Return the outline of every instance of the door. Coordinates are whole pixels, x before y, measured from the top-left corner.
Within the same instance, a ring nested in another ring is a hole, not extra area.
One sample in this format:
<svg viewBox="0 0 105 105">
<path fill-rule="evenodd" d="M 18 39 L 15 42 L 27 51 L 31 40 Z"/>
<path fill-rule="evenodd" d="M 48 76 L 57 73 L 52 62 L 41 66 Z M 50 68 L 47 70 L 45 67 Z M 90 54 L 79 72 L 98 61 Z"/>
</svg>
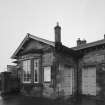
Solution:
<svg viewBox="0 0 105 105">
<path fill-rule="evenodd" d="M 85 67 L 87 68 L 83 68 L 82 71 L 82 94 L 89 95 L 94 95 L 95 97 L 96 93 L 96 67 Z"/>
</svg>

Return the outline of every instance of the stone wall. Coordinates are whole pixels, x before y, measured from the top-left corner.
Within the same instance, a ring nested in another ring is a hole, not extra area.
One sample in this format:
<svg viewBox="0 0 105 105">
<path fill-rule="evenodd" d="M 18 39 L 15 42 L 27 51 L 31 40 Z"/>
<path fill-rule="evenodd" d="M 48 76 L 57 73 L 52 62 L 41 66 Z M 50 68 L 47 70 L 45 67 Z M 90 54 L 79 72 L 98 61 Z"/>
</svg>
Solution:
<svg viewBox="0 0 105 105">
<path fill-rule="evenodd" d="M 52 66 L 53 64 L 53 58 L 54 60 L 53 52 L 47 53 L 49 52 L 47 52 L 43 54 L 42 57 L 42 66 Z"/>
<path fill-rule="evenodd" d="M 84 54 L 83 58 L 79 59 L 79 74 L 78 74 L 80 78 L 79 77 L 80 81 L 79 79 L 79 87 L 80 85 L 79 89 L 81 94 L 82 89 L 81 91 L 82 87 L 81 88 L 82 84 L 82 80 L 81 82 L 82 78 L 81 79 L 82 75 L 81 77 L 82 74 L 82 71 L 81 71 L 83 67 L 93 67 L 91 66 L 96 67 L 96 91 L 97 99 L 104 99 L 105 95 L 105 81 L 104 83 L 105 79 L 105 65 L 104 67 L 105 63 L 105 50 L 98 50 L 92 51 L 92 50 L 89 52 Z"/>
<path fill-rule="evenodd" d="M 22 82 L 21 87 L 21 92 L 27 95 L 40 96 L 51 97 L 51 99 L 53 95 L 54 97 L 54 88 L 53 90 L 54 86 L 53 87 L 54 76 L 55 74 L 53 64 L 54 56 L 52 51 L 46 51 L 42 54 L 28 54 L 20 57 L 19 61 L 20 63 L 20 69 L 21 73 L 20 71 L 21 79 L 21 84 Z M 22 77 L 23 78 L 22 62 L 23 60 L 27 60 L 25 59 L 30 59 L 32 64 L 31 65 L 31 73 L 32 79 L 31 83 L 25 83 L 27 84 L 23 83 Z M 35 58 L 39 58 L 40 60 L 40 65 L 39 70 L 40 68 L 39 73 L 39 83 L 34 83 L 34 72 L 33 61 Z M 46 83 L 45 81 L 44 83 L 44 67 L 46 67 L 49 66 L 51 67 L 51 81 Z"/>
<path fill-rule="evenodd" d="M 1 92 L 2 94 L 6 94 L 10 93 L 19 92 L 20 90 L 20 82 L 16 76 L 12 75 L 12 73 L 10 72 L 2 72 L 1 75 Z"/>
<path fill-rule="evenodd" d="M 61 96 L 65 97 L 69 97 L 74 95 L 77 89 L 76 90 L 77 85 L 76 87 L 77 83 L 77 79 L 76 74 L 77 76 L 76 72 L 77 74 L 76 63 L 73 57 L 69 55 L 61 54 L 57 54 L 57 60 L 58 66 L 56 76 L 56 90 L 58 94 L 59 97 L 63 97 Z"/>
<path fill-rule="evenodd" d="M 101 64 L 100 63 L 97 67 L 97 76 L 96 80 L 97 84 L 97 99 L 102 100 L 104 100 L 105 98 L 105 63 Z"/>
</svg>

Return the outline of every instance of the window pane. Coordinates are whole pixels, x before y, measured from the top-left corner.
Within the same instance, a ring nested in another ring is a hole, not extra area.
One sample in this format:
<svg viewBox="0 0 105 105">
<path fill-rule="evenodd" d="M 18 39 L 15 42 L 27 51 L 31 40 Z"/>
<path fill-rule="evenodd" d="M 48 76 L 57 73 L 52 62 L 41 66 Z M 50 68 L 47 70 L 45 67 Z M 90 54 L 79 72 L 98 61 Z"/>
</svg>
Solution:
<svg viewBox="0 0 105 105">
<path fill-rule="evenodd" d="M 35 70 L 35 82 L 37 82 L 37 70 Z"/>
<path fill-rule="evenodd" d="M 47 82 L 51 81 L 51 67 L 44 67 L 44 81 Z"/>
<path fill-rule="evenodd" d="M 34 59 L 34 82 L 38 82 L 39 80 L 39 59 Z"/>
<path fill-rule="evenodd" d="M 85 94 L 96 95 L 96 67 L 86 67 L 88 68 L 83 68 L 82 71 L 82 93 Z"/>
<path fill-rule="evenodd" d="M 30 63 L 31 64 L 30 60 L 25 60 L 27 61 L 23 61 L 23 82 L 31 82 L 31 72 L 30 65 L 31 67 Z"/>
</svg>

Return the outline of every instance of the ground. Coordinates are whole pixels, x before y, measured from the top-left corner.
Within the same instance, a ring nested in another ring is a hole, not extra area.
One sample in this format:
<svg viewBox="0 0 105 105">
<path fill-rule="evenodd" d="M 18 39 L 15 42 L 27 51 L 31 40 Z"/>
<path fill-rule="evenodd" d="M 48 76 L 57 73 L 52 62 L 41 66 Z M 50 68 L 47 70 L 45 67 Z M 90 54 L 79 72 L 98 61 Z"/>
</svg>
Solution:
<svg viewBox="0 0 105 105">
<path fill-rule="evenodd" d="M 38 98 L 26 96 L 18 95 L 8 95 L 10 96 L 1 97 L 0 100 L 0 105 L 96 105 L 96 101 L 89 98 L 83 97 L 81 102 L 70 101 L 70 100 L 65 101 L 58 99 L 60 100 L 52 100 L 44 98 Z M 101 102 L 98 102 L 97 105 L 102 105 L 103 102 L 99 103 Z"/>
</svg>

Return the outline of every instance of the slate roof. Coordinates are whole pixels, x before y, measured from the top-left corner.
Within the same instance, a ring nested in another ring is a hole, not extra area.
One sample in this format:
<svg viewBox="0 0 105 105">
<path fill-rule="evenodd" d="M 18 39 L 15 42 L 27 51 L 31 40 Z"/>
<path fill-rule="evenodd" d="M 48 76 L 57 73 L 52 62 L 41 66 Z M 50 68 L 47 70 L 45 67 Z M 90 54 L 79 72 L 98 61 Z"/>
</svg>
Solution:
<svg viewBox="0 0 105 105">
<path fill-rule="evenodd" d="M 103 40 L 99 40 L 94 42 L 88 43 L 78 46 L 70 48 L 63 45 L 62 46 L 63 50 L 61 51 L 64 51 L 65 53 L 65 51 L 69 53 L 70 51 L 70 53 L 74 53 L 75 55 L 75 51 L 77 51 L 88 48 L 96 46 L 105 44 L 105 39 L 101 39 Z M 28 39 L 31 39 L 39 41 L 49 45 L 53 47 L 55 47 L 55 42 L 50 41 L 42 38 L 37 37 L 28 33 L 21 43 L 20 44 L 18 48 L 16 50 L 11 57 L 12 58 L 14 59 L 19 51 L 21 50 L 22 46 L 26 43 Z"/>
<path fill-rule="evenodd" d="M 36 40 L 37 40 L 41 42 L 45 43 L 52 46 L 55 46 L 55 43 L 51 41 L 41 38 L 38 37 L 30 34 L 28 33 L 27 35 L 28 37 L 33 39 Z"/>
<path fill-rule="evenodd" d="M 27 34 L 26 36 L 20 44 L 19 46 L 16 50 L 11 57 L 11 58 L 15 58 L 16 56 L 16 55 L 22 47 L 26 42 L 28 39 L 32 39 L 42 42 L 51 46 L 55 47 L 55 43 L 51 41 L 41 38 L 35 36 L 28 33 Z"/>
<path fill-rule="evenodd" d="M 28 33 L 21 43 L 20 44 L 18 48 L 16 50 L 11 57 L 12 59 L 16 58 L 16 57 L 18 53 L 22 48 L 25 43 L 26 43 L 28 39 L 31 39 L 39 41 L 49 45 L 53 47 L 55 47 L 55 42 L 50 41 L 42 38 L 37 37 Z M 74 50 L 63 45 L 62 46 L 62 52 L 72 54 L 74 53 L 75 55 L 75 51 Z"/>
<path fill-rule="evenodd" d="M 105 44 L 105 39 L 101 39 L 103 40 L 100 40 L 93 42 L 82 45 L 74 47 L 71 48 L 76 51 L 88 48 L 96 46 Z"/>
</svg>

